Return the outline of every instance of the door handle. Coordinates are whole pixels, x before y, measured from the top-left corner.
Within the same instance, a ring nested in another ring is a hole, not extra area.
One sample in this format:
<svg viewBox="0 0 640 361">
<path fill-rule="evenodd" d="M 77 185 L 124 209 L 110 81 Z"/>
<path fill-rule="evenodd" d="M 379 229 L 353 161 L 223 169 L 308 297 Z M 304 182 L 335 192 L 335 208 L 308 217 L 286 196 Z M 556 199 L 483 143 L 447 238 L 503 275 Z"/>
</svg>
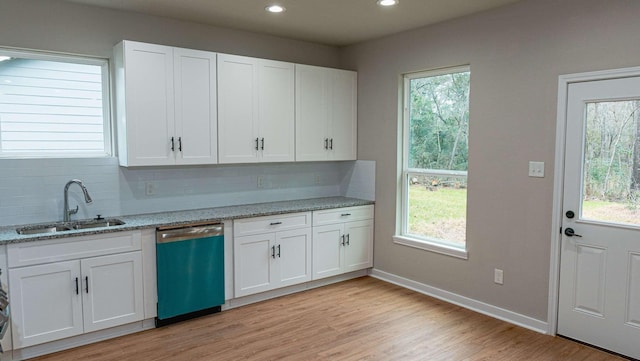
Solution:
<svg viewBox="0 0 640 361">
<path fill-rule="evenodd" d="M 259 138 L 256 138 L 255 141 L 255 150 L 258 151 L 259 149 Z"/>
<path fill-rule="evenodd" d="M 88 276 L 86 276 L 85 279 L 86 284 L 86 288 L 85 289 L 87 294 L 89 293 L 89 289 Z"/>
<path fill-rule="evenodd" d="M 78 285 L 79 280 L 77 276 L 75 279 L 75 289 L 76 295 L 79 295 L 79 283 Z"/>
<path fill-rule="evenodd" d="M 278 258 L 281 258 L 281 246 L 280 244 L 276 247 L 278 248 L 278 252 L 277 254 Z"/>
<path fill-rule="evenodd" d="M 264 146 L 265 142 L 264 138 L 261 138 L 261 150 L 264 150 Z"/>
<path fill-rule="evenodd" d="M 332 150 L 333 148 L 333 138 L 331 138 L 329 144 L 329 149 Z"/>
<path fill-rule="evenodd" d="M 569 237 L 582 237 L 582 235 L 576 234 L 574 230 L 571 228 L 567 228 L 564 230 L 564 234 Z"/>
<path fill-rule="evenodd" d="M 275 258 L 275 246 L 272 246 L 271 249 L 271 256 L 274 260 Z"/>
<path fill-rule="evenodd" d="M 342 239 L 341 244 L 343 246 L 345 246 L 345 237 L 344 233 L 341 237 L 341 241 Z"/>
<path fill-rule="evenodd" d="M 327 138 L 325 138 L 324 141 L 324 149 L 328 150 L 328 143 L 329 139 Z"/>
<path fill-rule="evenodd" d="M 179 144 L 178 148 L 181 153 L 182 151 L 182 142 L 181 137 L 178 137 L 178 144 Z"/>
<path fill-rule="evenodd" d="M 349 234 L 346 234 L 346 245 L 350 245 Z"/>
<path fill-rule="evenodd" d="M 175 148 L 174 137 L 171 137 L 170 142 L 171 140 L 171 151 L 175 151 Z"/>
</svg>

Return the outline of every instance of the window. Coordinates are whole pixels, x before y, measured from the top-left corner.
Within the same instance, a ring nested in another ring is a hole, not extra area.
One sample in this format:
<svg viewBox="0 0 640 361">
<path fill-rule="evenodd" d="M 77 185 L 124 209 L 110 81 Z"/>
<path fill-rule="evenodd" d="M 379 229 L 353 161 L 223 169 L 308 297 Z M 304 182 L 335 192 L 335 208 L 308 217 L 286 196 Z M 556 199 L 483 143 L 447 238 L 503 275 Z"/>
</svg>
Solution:
<svg viewBox="0 0 640 361">
<path fill-rule="evenodd" d="M 400 234 L 394 238 L 395 242 L 459 257 L 466 258 L 466 215 L 467 193 L 468 145 L 470 71 L 469 66 L 436 71 L 408 74 L 404 76 L 403 155 L 401 214 Z"/>
<path fill-rule="evenodd" d="M 0 157 L 71 157 L 106 156 L 111 154 L 107 60 L 76 57 L 30 52 L 13 51 L 0 49 Z"/>
</svg>

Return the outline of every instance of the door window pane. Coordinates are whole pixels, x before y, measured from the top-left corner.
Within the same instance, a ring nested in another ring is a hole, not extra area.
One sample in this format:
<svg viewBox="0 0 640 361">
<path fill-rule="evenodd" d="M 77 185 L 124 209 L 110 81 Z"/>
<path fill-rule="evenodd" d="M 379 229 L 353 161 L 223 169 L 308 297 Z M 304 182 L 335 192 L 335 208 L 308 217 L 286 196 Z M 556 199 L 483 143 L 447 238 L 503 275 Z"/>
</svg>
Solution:
<svg viewBox="0 0 640 361">
<path fill-rule="evenodd" d="M 586 140 L 584 150 L 584 155 L 581 218 L 598 221 L 616 223 L 640 224 L 640 100 L 626 100 L 609 102 L 592 102 L 586 104 Z"/>
</svg>

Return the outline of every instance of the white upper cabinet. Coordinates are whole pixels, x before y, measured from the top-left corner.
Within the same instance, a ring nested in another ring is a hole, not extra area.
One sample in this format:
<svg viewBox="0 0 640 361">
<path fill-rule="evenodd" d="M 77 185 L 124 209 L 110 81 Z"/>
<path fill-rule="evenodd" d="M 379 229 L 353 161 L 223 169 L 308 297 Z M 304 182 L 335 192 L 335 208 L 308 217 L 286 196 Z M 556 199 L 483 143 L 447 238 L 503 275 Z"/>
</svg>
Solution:
<svg viewBox="0 0 640 361">
<path fill-rule="evenodd" d="M 357 72 L 303 65 L 296 65 L 296 157 L 296 161 L 345 160 L 356 160 L 357 153 Z"/>
<path fill-rule="evenodd" d="M 216 53 L 178 48 L 174 48 L 175 120 L 175 135 L 177 139 L 176 164 L 217 164 L 217 136 Z"/>
<path fill-rule="evenodd" d="M 114 47 L 118 144 L 120 164 L 124 166 L 139 166 L 189 164 L 217 164 L 217 143 L 216 76 L 216 53 L 128 41 L 123 41 Z"/>
<path fill-rule="evenodd" d="M 219 163 L 284 162 L 294 160 L 294 103 L 294 64 L 240 56 L 218 54 L 219 150 Z"/>
</svg>

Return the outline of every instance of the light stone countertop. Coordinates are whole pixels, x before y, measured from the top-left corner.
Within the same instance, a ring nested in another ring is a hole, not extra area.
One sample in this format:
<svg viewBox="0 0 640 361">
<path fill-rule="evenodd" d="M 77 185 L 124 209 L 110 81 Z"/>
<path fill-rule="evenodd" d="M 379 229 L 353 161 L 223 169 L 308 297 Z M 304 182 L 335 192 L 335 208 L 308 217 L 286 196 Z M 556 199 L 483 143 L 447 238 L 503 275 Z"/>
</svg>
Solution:
<svg viewBox="0 0 640 361">
<path fill-rule="evenodd" d="M 297 200 L 261 203 L 180 211 L 175 211 L 114 217 L 126 222 L 124 225 L 108 227 L 28 235 L 20 235 L 16 232 L 17 228 L 51 224 L 56 223 L 55 221 L 44 223 L 7 226 L 0 227 L 0 244 L 25 242 L 76 236 L 98 234 L 148 228 L 185 225 L 191 223 L 214 222 L 244 218 L 300 212 L 374 204 L 374 201 L 343 197 L 325 197 Z"/>
</svg>

